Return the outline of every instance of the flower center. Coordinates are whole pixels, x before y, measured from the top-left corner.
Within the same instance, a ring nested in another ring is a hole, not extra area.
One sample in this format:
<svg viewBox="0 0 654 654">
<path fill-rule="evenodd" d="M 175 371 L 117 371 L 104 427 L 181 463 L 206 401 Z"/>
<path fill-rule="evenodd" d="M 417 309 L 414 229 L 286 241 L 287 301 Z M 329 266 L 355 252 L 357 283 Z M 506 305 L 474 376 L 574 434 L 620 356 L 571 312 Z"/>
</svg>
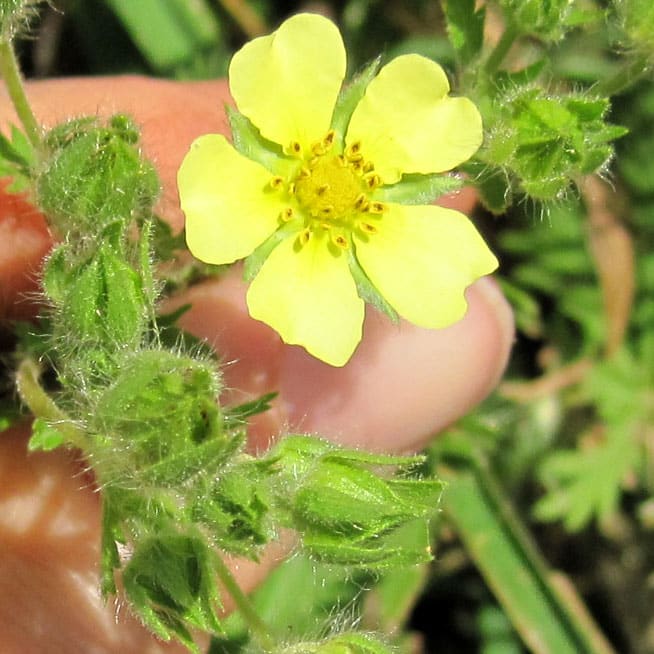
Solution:
<svg viewBox="0 0 654 654">
<path fill-rule="evenodd" d="M 314 218 L 341 219 L 346 218 L 355 208 L 356 203 L 364 189 L 361 177 L 343 158 L 331 155 L 316 156 L 309 164 L 308 168 L 304 168 L 295 182 L 295 194 L 300 205 Z"/>
<path fill-rule="evenodd" d="M 306 154 L 299 143 L 294 142 L 285 150 L 288 154 L 301 160 L 299 171 L 291 181 L 278 176 L 271 180 L 272 189 L 288 192 L 290 204 L 280 215 L 280 222 L 287 222 L 296 219 L 294 204 L 299 210 L 305 224 L 299 236 L 300 245 L 307 242 L 312 234 L 327 235 L 332 244 L 342 249 L 349 248 L 353 231 L 366 238 L 377 232 L 376 224 L 385 210 L 383 203 L 370 199 L 371 192 L 383 183 L 375 172 L 373 164 L 364 160 L 359 142 L 350 144 L 341 155 L 333 153 L 335 132 L 330 131 L 323 140 L 313 144 Z"/>
</svg>

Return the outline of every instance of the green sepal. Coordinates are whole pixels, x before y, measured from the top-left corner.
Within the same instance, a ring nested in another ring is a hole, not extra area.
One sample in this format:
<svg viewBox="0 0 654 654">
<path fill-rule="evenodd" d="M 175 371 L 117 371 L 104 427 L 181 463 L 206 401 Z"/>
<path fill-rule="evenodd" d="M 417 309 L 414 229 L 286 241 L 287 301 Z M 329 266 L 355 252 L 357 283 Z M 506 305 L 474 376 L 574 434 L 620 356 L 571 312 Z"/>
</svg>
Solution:
<svg viewBox="0 0 654 654">
<path fill-rule="evenodd" d="M 224 105 L 232 134 L 232 139 L 234 147 L 239 153 L 251 160 L 260 164 L 275 175 L 288 176 L 297 165 L 297 161 L 284 155 L 281 145 L 273 142 L 263 137 L 257 127 L 244 115 L 229 105 Z"/>
<path fill-rule="evenodd" d="M 63 445 L 65 441 L 63 434 L 55 427 L 51 425 L 46 421 L 40 418 L 36 418 L 32 424 L 32 433 L 27 445 L 29 452 L 40 451 L 51 451 Z"/>
<path fill-rule="evenodd" d="M 66 244 L 62 244 L 54 247 L 50 254 L 48 255 L 44 265 L 42 283 L 44 291 L 51 301 L 56 305 L 62 305 L 66 300 L 70 286 L 74 276 L 71 272 L 68 263 L 68 248 Z"/>
<path fill-rule="evenodd" d="M 380 638 L 372 634 L 360 632 L 349 632 L 340 634 L 318 645 L 314 651 L 317 654 L 392 654 L 396 651 L 380 640 Z"/>
<path fill-rule="evenodd" d="M 311 532 L 303 536 L 302 545 L 306 552 L 313 558 L 323 563 L 340 565 L 377 572 L 399 567 L 409 567 L 428 563 L 434 559 L 429 546 L 427 523 L 423 519 L 423 532 L 425 537 L 421 546 L 407 547 L 405 543 L 393 543 L 393 533 L 376 537 L 360 542 L 354 542 L 331 533 Z"/>
<path fill-rule="evenodd" d="M 460 65 L 465 66 L 476 59 L 480 53 L 483 43 L 483 35 L 485 19 L 485 8 L 476 9 L 475 0 L 443 0 L 442 3 L 447 23 L 447 31 L 449 39 L 453 47 Z"/>
<path fill-rule="evenodd" d="M 215 480 L 205 480 L 194 489 L 193 494 L 188 500 L 189 506 L 187 513 L 194 523 L 205 525 L 214 541 L 224 551 L 251 559 L 256 561 L 261 547 L 272 540 L 275 535 L 271 518 L 272 496 L 266 482 L 270 473 L 270 463 L 243 456 L 221 469 Z"/>
<path fill-rule="evenodd" d="M 140 290 L 139 294 L 141 303 L 139 313 L 142 321 L 141 330 L 145 329 L 145 320 L 153 326 L 156 321 L 155 305 L 160 288 L 154 274 L 153 252 L 154 226 L 157 222 L 152 219 L 147 219 L 143 224 L 141 229 L 137 247 L 138 270 L 136 281 Z"/>
<path fill-rule="evenodd" d="M 463 186 L 464 180 L 460 177 L 451 175 L 435 174 L 424 175 L 420 174 L 404 174 L 398 183 L 388 186 L 383 186 L 375 190 L 372 196 L 374 200 L 409 205 L 429 205 L 443 195 L 457 191 Z"/>
<path fill-rule="evenodd" d="M 353 247 L 349 247 L 347 251 L 348 262 L 351 273 L 356 285 L 358 294 L 364 301 L 370 304 L 380 311 L 385 314 L 395 323 L 399 323 L 399 316 L 393 307 L 387 301 L 373 284 L 363 269 L 360 265 Z"/>
<path fill-rule="evenodd" d="M 80 268 L 75 276 L 71 278 L 66 295 L 62 303 L 62 313 L 65 320 L 82 342 L 90 340 L 101 342 L 105 333 L 105 323 L 98 311 L 101 307 L 104 288 L 103 284 L 101 264 L 99 257 L 91 259 L 87 264 Z"/>
<path fill-rule="evenodd" d="M 237 438 L 226 440 L 218 438 L 211 439 L 191 445 L 187 443 L 178 443 L 179 451 L 170 450 L 158 460 L 148 465 L 143 465 L 138 472 L 138 481 L 146 486 L 175 488 L 188 482 L 194 477 L 206 471 L 217 469 L 227 462 L 234 452 L 239 449 L 242 441 Z M 155 444 L 150 442 L 147 445 L 150 450 Z"/>
<path fill-rule="evenodd" d="M 382 533 L 399 525 L 405 515 L 406 509 L 387 481 L 380 478 L 371 472 L 354 465 L 321 460 L 302 482 L 294 497 L 293 506 L 297 522 L 320 530 L 337 531 L 339 536 L 347 534 L 348 539 L 363 540 L 377 533 Z"/>
<path fill-rule="evenodd" d="M 312 436 L 294 434 L 286 436 L 270 450 L 266 457 L 276 461 L 282 460 L 284 467 L 293 469 L 299 475 L 305 474 L 313 465 L 315 460 L 320 458 L 337 462 L 350 462 L 361 465 L 380 466 L 392 466 L 402 471 L 414 468 L 423 464 L 425 457 L 421 455 L 407 456 L 380 454 L 369 452 L 341 448 L 323 439 Z"/>
<path fill-rule="evenodd" d="M 290 236 L 293 232 L 298 231 L 298 225 L 297 221 L 292 221 L 276 230 L 245 259 L 243 275 L 245 282 L 251 282 L 256 277 L 265 261 L 274 249 L 281 241 Z"/>
<path fill-rule="evenodd" d="M 102 494 L 102 522 L 101 545 L 101 592 L 104 599 L 111 594 L 116 594 L 117 590 L 115 572 L 121 568 L 121 562 L 117 543 L 125 544 L 125 539 L 119 524 L 120 518 L 115 512 L 115 506 L 111 499 L 115 494 L 114 490 L 107 489 Z"/>
<path fill-rule="evenodd" d="M 344 141 L 351 117 L 357 105 L 364 95 L 369 84 L 376 75 L 381 63 L 381 57 L 378 57 L 371 62 L 342 89 L 337 99 L 334 110 L 331 123 L 331 128 L 335 131 L 336 137 L 336 142 L 342 146 Z"/>
<path fill-rule="evenodd" d="M 144 312 L 145 301 L 142 282 L 143 278 L 142 271 L 140 276 L 112 247 L 104 245 L 99 248 L 99 253 L 102 270 L 103 294 L 97 307 L 105 325 L 108 338 L 112 339 L 114 343 L 120 343 L 123 348 L 133 347 L 138 344 L 145 327 Z M 150 300 L 152 300 L 152 292 L 153 280 L 149 279 Z"/>
<path fill-rule="evenodd" d="M 67 263 L 65 246 L 58 248 L 48 261 L 44 278 L 44 287 L 52 299 L 61 307 L 63 320 L 70 332 L 75 333 L 80 344 L 91 342 L 100 346 L 105 345 L 109 351 L 119 343 L 124 347 L 133 347 L 138 344 L 145 326 L 144 307 L 144 298 L 140 275 L 126 262 L 124 256 L 116 252 L 111 236 L 107 232 L 93 256 L 83 264 L 77 266 Z"/>
<path fill-rule="evenodd" d="M 252 416 L 268 411 L 271 407 L 271 403 L 277 396 L 278 392 L 271 392 L 262 395 L 254 400 L 237 405 L 237 406 L 225 408 L 224 415 L 224 423 L 225 429 L 232 429 L 244 426 Z"/>
<path fill-rule="evenodd" d="M 175 532 L 171 530 L 151 537 L 139 543 L 123 572 L 123 585 L 132 608 L 152 631 L 161 638 L 167 641 L 174 637 L 178 639 L 193 652 L 199 652 L 187 627 L 192 627 L 213 633 L 222 633 L 222 627 L 216 613 L 221 604 L 212 561 L 213 554 L 201 536 Z"/>
</svg>

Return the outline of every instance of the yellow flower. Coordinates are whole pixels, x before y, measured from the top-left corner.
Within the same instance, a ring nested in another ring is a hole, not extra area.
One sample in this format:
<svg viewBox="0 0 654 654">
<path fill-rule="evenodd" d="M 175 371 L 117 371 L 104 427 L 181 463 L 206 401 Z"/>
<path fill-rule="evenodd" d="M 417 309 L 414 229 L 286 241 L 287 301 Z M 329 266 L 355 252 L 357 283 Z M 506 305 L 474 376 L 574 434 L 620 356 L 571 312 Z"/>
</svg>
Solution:
<svg viewBox="0 0 654 654">
<path fill-rule="evenodd" d="M 457 322 L 466 312 L 464 289 L 476 279 L 493 271 L 498 263 L 468 219 L 459 212 L 431 205 L 398 204 L 387 190 L 402 187 L 406 173 L 412 177 L 448 171 L 470 157 L 482 142 L 481 117 L 471 100 L 450 96 L 447 78 L 440 65 L 418 55 L 401 55 L 384 66 L 355 101 L 339 99 L 346 68 L 346 54 L 336 25 L 319 15 L 299 14 L 285 21 L 275 33 L 251 41 L 233 56 L 229 71 L 230 89 L 240 113 L 256 127 L 254 145 L 240 144 L 235 132 L 236 150 L 222 135 L 205 135 L 194 142 L 179 171 L 178 182 L 189 247 L 194 256 L 208 263 L 227 264 L 247 257 L 259 259 L 246 298 L 251 315 L 273 327 L 287 343 L 302 345 L 315 356 L 335 366 L 345 365 L 361 339 L 365 297 L 418 325 L 435 329 Z"/>
</svg>

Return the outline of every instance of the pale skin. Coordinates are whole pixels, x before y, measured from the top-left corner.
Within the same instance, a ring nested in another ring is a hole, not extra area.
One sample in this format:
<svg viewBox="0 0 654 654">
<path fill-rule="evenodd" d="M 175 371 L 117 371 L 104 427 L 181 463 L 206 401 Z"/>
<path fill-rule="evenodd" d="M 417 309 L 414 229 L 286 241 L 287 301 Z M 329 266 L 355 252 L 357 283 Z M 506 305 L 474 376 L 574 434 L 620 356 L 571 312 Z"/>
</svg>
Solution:
<svg viewBox="0 0 654 654">
<path fill-rule="evenodd" d="M 431 331 L 405 324 L 395 325 L 373 311 L 368 311 L 362 344 L 345 368 L 333 368 L 310 357 L 301 348 L 285 346 L 267 326 L 248 318 L 240 272 L 237 267 L 221 279 L 208 281 L 169 301 L 170 306 L 191 302 L 194 308 L 183 318 L 183 326 L 212 343 L 223 356 L 227 401 L 275 390 L 280 394 L 273 410 L 255 421 L 251 431 L 252 449 L 260 448 L 286 430 L 314 432 L 346 445 L 387 452 L 412 452 L 484 398 L 496 384 L 506 364 L 513 336 L 513 323 L 507 303 L 491 280 L 483 278 L 467 290 L 469 309 L 464 319 L 447 329 Z M 159 643 L 117 602 L 103 603 L 97 589 L 100 504 L 91 477 L 76 451 L 26 454 L 26 426 L 0 434 L 0 648 L 5 654 L 149 653 L 186 651 L 178 645 Z M 29 84 L 28 92 L 38 118 L 46 127 L 65 118 L 90 114 L 106 116 L 114 112 L 130 113 L 142 129 L 144 150 L 157 166 L 164 187 L 158 209 L 177 229 L 183 224 L 175 182 L 176 171 L 192 139 L 204 133 L 227 133 L 223 104 L 229 100 L 226 82 L 180 83 L 134 77 L 95 79 L 65 79 Z M 31 315 L 35 307 L 25 298 L 36 289 L 39 263 L 52 243 L 40 220 L 0 195 L 0 317 Z M 244 589 L 252 589 L 288 548 L 277 545 L 259 567 L 239 562 L 233 570 Z M 0 127 L 16 121 L 4 89 L 0 89 Z M 471 209 L 475 198 L 465 193 L 446 201 L 464 212 Z"/>
</svg>

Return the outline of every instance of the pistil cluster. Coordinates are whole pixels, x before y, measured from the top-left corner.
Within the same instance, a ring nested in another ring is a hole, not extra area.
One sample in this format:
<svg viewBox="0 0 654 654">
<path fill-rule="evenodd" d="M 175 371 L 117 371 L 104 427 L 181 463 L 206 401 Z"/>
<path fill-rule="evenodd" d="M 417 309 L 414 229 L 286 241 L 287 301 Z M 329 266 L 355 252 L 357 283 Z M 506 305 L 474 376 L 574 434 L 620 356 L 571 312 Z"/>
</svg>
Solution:
<svg viewBox="0 0 654 654">
<path fill-rule="evenodd" d="M 283 224 L 296 219 L 303 220 L 303 227 L 298 236 L 299 245 L 304 245 L 314 235 L 327 234 L 331 243 L 341 249 L 350 248 L 352 230 L 365 238 L 378 232 L 377 223 L 386 209 L 385 204 L 371 199 L 371 193 L 383 183 L 375 171 L 373 162 L 364 160 L 359 141 L 348 145 L 342 153 L 336 153 L 335 134 L 331 129 L 322 140 L 314 143 L 306 153 L 298 142 L 292 142 L 286 149 L 286 153 L 300 160 L 299 171 L 288 181 L 281 177 L 275 177 L 270 181 L 273 188 L 287 195 L 290 204 L 278 216 Z"/>
</svg>

